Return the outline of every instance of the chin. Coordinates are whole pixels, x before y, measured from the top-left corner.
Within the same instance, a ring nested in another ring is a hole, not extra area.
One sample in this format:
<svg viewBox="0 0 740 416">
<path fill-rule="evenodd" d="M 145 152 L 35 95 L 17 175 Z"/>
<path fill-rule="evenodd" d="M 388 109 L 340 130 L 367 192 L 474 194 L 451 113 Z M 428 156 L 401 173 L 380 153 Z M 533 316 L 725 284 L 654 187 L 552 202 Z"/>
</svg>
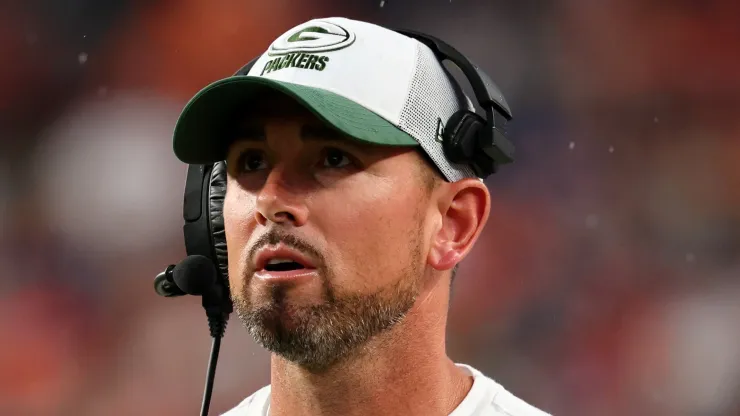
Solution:
<svg viewBox="0 0 740 416">
<path fill-rule="evenodd" d="M 275 305 L 261 308 L 255 311 L 256 323 L 262 330 L 276 335 L 294 330 L 298 327 L 299 320 L 295 308 L 285 307 L 279 307 Z"/>
<path fill-rule="evenodd" d="M 259 282 L 253 282 L 249 289 L 250 299 L 250 303 L 257 308 L 266 308 L 282 310 L 287 310 L 294 308 L 317 306 L 328 302 L 331 298 L 331 294 L 321 285 L 310 284 L 294 285 L 287 283 L 267 284 Z"/>
<path fill-rule="evenodd" d="M 291 290 L 286 290 L 280 287 L 274 287 L 268 290 L 261 289 L 253 291 L 249 308 L 251 313 L 255 315 L 259 321 L 263 321 L 266 327 L 278 326 L 285 322 L 288 326 L 294 326 L 292 322 L 301 321 L 305 321 L 311 315 L 310 310 L 320 306 L 325 303 L 325 299 L 318 295 Z"/>
</svg>

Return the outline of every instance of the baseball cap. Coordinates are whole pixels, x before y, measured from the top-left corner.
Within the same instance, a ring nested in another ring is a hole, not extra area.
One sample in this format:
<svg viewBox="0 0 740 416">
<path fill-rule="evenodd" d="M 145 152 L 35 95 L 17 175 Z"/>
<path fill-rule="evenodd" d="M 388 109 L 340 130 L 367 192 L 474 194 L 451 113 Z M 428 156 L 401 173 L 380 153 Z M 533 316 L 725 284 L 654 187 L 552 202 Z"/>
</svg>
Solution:
<svg viewBox="0 0 740 416">
<path fill-rule="evenodd" d="M 174 154 L 183 162 L 190 164 L 209 164 L 224 160 L 231 140 L 224 131 L 242 109 L 257 105 L 266 94 L 278 92 L 293 98 L 325 123 L 352 139 L 379 145 L 396 146 L 420 146 L 448 181 L 453 182 L 468 177 L 477 177 L 470 166 L 451 162 L 445 157 L 441 136 L 445 124 L 452 114 L 462 109 L 474 110 L 473 105 L 429 47 L 413 38 L 371 23 L 339 17 L 330 17 L 310 20 L 294 27 L 275 39 L 246 74 L 228 77 L 214 82 L 199 91 L 185 106 L 175 126 L 173 142 Z"/>
</svg>

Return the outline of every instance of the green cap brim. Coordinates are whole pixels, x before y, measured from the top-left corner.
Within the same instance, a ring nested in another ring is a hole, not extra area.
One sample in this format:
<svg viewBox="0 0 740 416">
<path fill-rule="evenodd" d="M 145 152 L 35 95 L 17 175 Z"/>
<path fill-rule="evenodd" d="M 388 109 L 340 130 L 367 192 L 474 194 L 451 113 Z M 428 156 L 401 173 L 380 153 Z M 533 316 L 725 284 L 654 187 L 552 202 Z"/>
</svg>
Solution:
<svg viewBox="0 0 740 416">
<path fill-rule="evenodd" d="M 265 78 L 246 76 L 235 76 L 214 82 L 201 90 L 189 101 L 183 110 L 175 126 L 173 142 L 174 153 L 181 161 L 190 164 L 208 164 L 224 160 L 230 143 L 234 138 L 229 135 L 230 129 L 240 116 L 245 118 L 248 113 L 238 113 L 246 108 L 255 108 L 255 103 L 268 93 L 277 91 L 291 97 L 304 106 L 324 122 L 350 137 L 368 143 L 391 146 L 411 146 L 418 145 L 417 141 L 408 134 L 371 111 L 348 99 L 326 90 Z"/>
</svg>

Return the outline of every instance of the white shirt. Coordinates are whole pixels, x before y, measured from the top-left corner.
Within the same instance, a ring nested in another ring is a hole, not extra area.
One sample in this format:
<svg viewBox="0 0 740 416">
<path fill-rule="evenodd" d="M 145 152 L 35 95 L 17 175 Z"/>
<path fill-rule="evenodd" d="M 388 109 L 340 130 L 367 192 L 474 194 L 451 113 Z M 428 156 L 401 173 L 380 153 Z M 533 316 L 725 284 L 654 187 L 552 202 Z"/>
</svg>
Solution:
<svg viewBox="0 0 740 416">
<path fill-rule="evenodd" d="M 464 364 L 457 364 L 457 366 L 467 371 L 473 378 L 473 386 L 461 403 L 451 412 L 448 416 L 550 416 L 550 415 L 528 404 L 515 396 L 493 380 L 474 368 Z M 270 396 L 270 384 L 259 390 L 222 416 L 269 416 Z"/>
</svg>

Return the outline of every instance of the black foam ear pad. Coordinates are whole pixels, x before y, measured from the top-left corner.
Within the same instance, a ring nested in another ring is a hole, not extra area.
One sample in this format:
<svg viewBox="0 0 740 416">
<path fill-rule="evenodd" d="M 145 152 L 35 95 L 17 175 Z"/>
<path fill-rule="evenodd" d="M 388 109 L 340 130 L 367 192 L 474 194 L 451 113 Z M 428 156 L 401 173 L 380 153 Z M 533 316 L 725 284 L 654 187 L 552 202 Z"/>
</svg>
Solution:
<svg viewBox="0 0 740 416">
<path fill-rule="evenodd" d="M 209 209 L 209 217 L 211 225 L 213 247 L 217 262 L 216 267 L 225 287 L 229 288 L 227 247 L 224 224 L 223 213 L 224 200 L 226 193 L 226 179 L 227 171 L 225 162 L 218 162 L 214 164 L 211 174 L 208 205 Z"/>
</svg>

